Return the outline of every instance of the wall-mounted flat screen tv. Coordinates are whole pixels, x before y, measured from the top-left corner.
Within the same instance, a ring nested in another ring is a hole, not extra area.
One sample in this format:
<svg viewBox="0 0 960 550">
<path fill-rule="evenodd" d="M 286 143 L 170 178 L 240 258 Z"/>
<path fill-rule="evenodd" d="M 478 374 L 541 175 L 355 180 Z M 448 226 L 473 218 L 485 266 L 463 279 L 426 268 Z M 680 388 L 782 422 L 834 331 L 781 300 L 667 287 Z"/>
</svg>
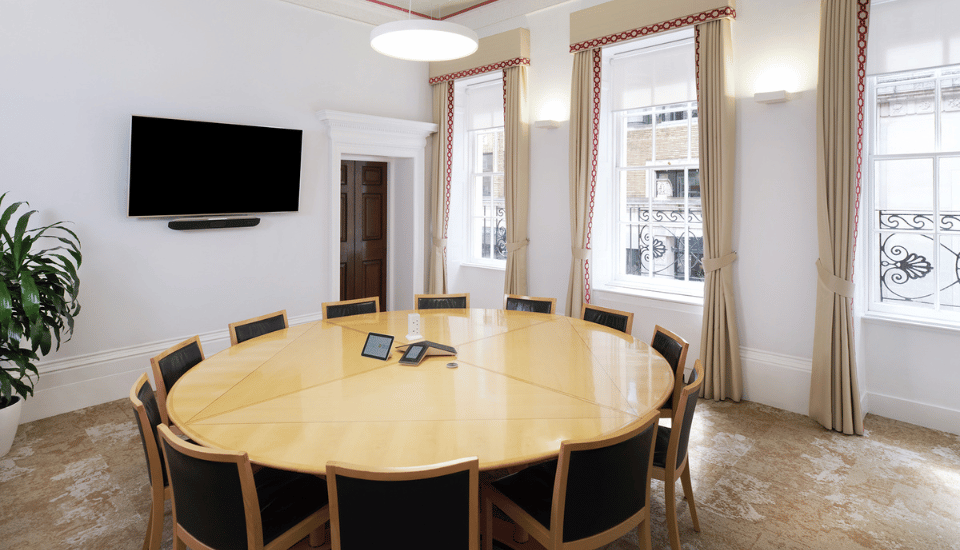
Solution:
<svg viewBox="0 0 960 550">
<path fill-rule="evenodd" d="M 298 211 L 302 152 L 302 130 L 136 116 L 132 116 L 128 208 L 128 217 L 210 216 L 278 212 L 293 212 Z"/>
</svg>

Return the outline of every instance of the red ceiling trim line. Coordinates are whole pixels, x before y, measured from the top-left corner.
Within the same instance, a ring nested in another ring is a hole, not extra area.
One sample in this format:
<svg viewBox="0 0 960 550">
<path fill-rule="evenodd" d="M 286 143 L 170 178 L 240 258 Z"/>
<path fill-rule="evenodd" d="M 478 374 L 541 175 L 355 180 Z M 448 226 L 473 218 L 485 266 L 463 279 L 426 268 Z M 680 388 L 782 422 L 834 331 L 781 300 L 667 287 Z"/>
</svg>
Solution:
<svg viewBox="0 0 960 550">
<path fill-rule="evenodd" d="M 451 80 L 455 80 L 460 78 L 482 74 L 511 67 L 523 65 L 530 65 L 530 58 L 514 58 L 514 59 L 499 62 L 484 66 L 466 70 L 435 77 L 429 79 L 429 84 L 432 85 Z"/>
<path fill-rule="evenodd" d="M 413 12 L 406 9 L 404 9 L 399 6 L 378 0 L 365 0 L 368 2 L 399 11 L 427 19 L 436 19 L 428 15 L 417 12 Z"/>
<path fill-rule="evenodd" d="M 736 9 L 729 7 L 718 8 L 642 27 L 581 42 L 570 46 L 570 54 L 648 35 L 698 24 L 722 18 L 736 18 Z"/>
<path fill-rule="evenodd" d="M 487 0 L 480 3 L 463 9 L 457 12 L 441 17 L 440 19 L 444 20 L 473 10 L 493 3 L 499 0 Z"/>
</svg>

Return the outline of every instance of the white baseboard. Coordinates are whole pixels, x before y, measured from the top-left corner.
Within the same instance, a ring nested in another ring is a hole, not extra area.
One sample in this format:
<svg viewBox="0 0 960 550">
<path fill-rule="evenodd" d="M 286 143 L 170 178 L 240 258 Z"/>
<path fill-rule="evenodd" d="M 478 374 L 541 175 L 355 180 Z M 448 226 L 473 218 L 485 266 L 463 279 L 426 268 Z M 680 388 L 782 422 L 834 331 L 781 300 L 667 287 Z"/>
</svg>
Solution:
<svg viewBox="0 0 960 550">
<path fill-rule="evenodd" d="M 152 380 L 152 374 L 149 360 L 166 349 L 190 337 L 189 335 L 167 340 L 147 343 L 90 354 L 38 363 L 39 380 L 35 387 L 34 395 L 25 401 L 20 422 L 28 422 L 123 398 L 129 395 L 131 386 L 142 373 L 147 372 Z M 227 329 L 199 334 L 205 355 L 210 356 L 229 347 L 229 335 Z M 319 312 L 288 319 L 291 325 L 319 321 L 323 317 Z"/>
<path fill-rule="evenodd" d="M 802 358 L 741 347 L 741 361 L 743 384 L 743 399 L 801 414 L 808 414 L 810 379 L 812 367 L 811 360 Z"/>
<path fill-rule="evenodd" d="M 863 408 L 873 414 L 933 429 L 960 435 L 960 410 L 950 409 L 882 394 L 868 392 L 870 408 Z"/>
</svg>

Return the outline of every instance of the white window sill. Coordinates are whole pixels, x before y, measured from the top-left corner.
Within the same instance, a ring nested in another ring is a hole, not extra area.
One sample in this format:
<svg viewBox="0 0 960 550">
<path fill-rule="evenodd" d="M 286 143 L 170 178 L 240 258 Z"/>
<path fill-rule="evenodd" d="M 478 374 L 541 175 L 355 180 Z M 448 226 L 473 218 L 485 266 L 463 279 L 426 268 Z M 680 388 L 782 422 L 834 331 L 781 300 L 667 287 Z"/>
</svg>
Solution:
<svg viewBox="0 0 960 550">
<path fill-rule="evenodd" d="M 603 294 L 614 295 L 621 297 L 630 297 L 636 299 L 631 301 L 639 306 L 676 309 L 678 304 L 681 310 L 691 313 L 702 313 L 703 303 L 703 297 L 670 293 L 617 285 L 610 283 L 601 283 L 594 286 L 591 292 L 598 293 L 599 298 L 604 298 Z M 608 299 L 619 299 L 612 296 Z"/>
<path fill-rule="evenodd" d="M 930 329 L 954 334 L 960 332 L 960 322 L 938 319 L 934 319 L 882 312 L 868 311 L 862 315 L 862 319 L 865 323 L 879 325 L 883 325 L 894 324 L 930 330 Z"/>
<path fill-rule="evenodd" d="M 465 267 L 483 269 L 499 271 L 505 271 L 505 262 L 500 265 L 480 263 L 468 262 L 461 262 L 459 267 Z"/>
</svg>

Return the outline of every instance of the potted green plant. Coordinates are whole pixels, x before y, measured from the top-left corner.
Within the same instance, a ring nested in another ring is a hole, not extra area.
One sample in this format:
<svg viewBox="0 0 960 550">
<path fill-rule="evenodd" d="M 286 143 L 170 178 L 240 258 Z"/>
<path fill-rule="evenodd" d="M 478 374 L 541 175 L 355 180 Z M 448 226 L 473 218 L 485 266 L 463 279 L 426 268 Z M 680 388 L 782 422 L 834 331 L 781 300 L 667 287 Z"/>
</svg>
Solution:
<svg viewBox="0 0 960 550">
<path fill-rule="evenodd" d="M 19 423 L 20 411 L 24 398 L 32 394 L 38 375 L 36 362 L 43 356 L 72 336 L 75 317 L 81 309 L 78 301 L 79 283 L 77 271 L 81 263 L 80 243 L 76 234 L 61 222 L 34 228 L 27 227 L 36 210 L 29 210 L 15 219 L 18 210 L 28 203 L 16 202 L 2 210 L 0 217 L 0 328 L 0 457 L 9 451 Z M 5 192 L 0 198 L 0 209 L 6 196 Z"/>
</svg>

